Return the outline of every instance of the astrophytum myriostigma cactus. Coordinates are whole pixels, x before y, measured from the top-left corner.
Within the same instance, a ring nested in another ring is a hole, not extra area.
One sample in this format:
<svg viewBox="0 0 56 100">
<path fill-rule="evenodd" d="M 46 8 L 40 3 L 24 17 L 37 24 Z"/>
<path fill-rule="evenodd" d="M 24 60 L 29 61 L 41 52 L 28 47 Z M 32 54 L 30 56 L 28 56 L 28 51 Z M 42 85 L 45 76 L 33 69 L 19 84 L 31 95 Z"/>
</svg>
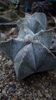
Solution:
<svg viewBox="0 0 56 100">
<path fill-rule="evenodd" d="M 54 53 L 52 52 L 53 49 L 56 53 L 56 39 L 54 39 L 54 30 L 51 29 L 47 30 L 46 29 L 47 25 L 47 21 L 46 17 L 44 13 L 34 13 L 33 15 L 27 14 L 26 13 L 25 18 L 21 18 L 21 19 L 17 21 L 18 34 L 17 38 L 11 39 L 5 42 L 1 42 L 0 45 L 0 50 L 1 50 L 5 51 L 12 60 L 14 63 L 14 67 L 16 75 L 16 76 L 18 79 L 22 79 L 34 73 L 40 72 L 43 71 L 55 69 L 56 65 L 56 57 Z M 52 50 L 51 49 L 52 46 Z M 52 42 L 53 41 L 55 42 Z"/>
</svg>

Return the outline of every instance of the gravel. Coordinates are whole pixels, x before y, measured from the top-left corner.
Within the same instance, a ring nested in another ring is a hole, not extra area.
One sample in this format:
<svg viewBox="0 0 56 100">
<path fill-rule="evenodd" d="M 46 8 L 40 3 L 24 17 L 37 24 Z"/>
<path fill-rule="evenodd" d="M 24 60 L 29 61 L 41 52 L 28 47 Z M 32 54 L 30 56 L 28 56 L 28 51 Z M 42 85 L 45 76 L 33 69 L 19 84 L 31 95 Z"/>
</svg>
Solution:
<svg viewBox="0 0 56 100">
<path fill-rule="evenodd" d="M 56 71 L 44 72 L 35 74 L 30 76 L 23 80 L 19 81 L 16 79 L 15 73 L 13 65 L 13 62 L 7 57 L 5 53 L 1 52 L 0 55 L 0 100 L 56 100 Z"/>
</svg>

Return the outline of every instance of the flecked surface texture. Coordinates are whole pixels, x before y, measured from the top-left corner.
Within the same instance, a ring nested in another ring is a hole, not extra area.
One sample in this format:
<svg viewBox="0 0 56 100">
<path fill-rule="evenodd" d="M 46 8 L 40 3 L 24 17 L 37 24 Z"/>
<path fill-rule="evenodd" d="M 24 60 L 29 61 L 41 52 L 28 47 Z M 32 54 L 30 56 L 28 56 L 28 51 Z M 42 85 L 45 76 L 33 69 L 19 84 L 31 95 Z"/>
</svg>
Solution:
<svg viewBox="0 0 56 100">
<path fill-rule="evenodd" d="M 52 71 L 48 72 L 38 73 L 28 77 L 25 79 L 20 81 L 15 79 L 17 78 L 16 77 L 15 72 L 13 66 L 13 62 L 2 52 L 0 52 L 0 100 L 56 100 L 56 71 Z"/>
</svg>

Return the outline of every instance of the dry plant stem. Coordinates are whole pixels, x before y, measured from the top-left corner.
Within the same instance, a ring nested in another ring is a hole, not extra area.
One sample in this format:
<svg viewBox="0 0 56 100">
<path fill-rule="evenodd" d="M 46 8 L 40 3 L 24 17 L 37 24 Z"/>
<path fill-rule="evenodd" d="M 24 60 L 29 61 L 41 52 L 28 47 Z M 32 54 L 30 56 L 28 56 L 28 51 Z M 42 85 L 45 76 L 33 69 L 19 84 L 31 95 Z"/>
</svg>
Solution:
<svg viewBox="0 0 56 100">
<path fill-rule="evenodd" d="M 8 2 L 5 2 L 8 0 L 0 0 L 0 4 L 1 3 L 6 6 L 8 7 Z"/>
</svg>

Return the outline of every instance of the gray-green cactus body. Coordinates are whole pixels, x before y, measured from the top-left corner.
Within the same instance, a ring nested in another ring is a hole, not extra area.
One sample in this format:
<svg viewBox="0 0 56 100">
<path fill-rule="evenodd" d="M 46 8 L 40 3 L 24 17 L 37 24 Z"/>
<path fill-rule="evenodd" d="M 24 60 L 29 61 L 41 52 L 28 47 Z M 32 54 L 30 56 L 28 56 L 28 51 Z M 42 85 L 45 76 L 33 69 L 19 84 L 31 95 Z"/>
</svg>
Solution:
<svg viewBox="0 0 56 100">
<path fill-rule="evenodd" d="M 16 77 L 19 79 L 22 79 L 32 74 L 37 72 L 44 71 L 48 70 L 55 69 L 56 65 L 56 57 L 55 55 L 50 48 L 52 46 L 54 50 L 54 46 L 56 49 L 56 47 L 55 43 L 56 39 L 55 40 L 53 44 L 52 41 L 54 37 L 53 31 L 52 29 L 50 30 L 46 30 L 47 22 L 45 14 L 41 13 L 36 13 L 32 15 L 29 15 L 29 14 L 25 16 L 26 17 L 22 19 L 18 21 L 17 20 L 17 25 L 19 32 L 18 30 L 18 34 L 17 38 L 12 39 L 8 41 L 0 43 L 0 49 L 6 52 L 10 58 L 14 61 L 14 68 L 16 73 Z"/>
</svg>

